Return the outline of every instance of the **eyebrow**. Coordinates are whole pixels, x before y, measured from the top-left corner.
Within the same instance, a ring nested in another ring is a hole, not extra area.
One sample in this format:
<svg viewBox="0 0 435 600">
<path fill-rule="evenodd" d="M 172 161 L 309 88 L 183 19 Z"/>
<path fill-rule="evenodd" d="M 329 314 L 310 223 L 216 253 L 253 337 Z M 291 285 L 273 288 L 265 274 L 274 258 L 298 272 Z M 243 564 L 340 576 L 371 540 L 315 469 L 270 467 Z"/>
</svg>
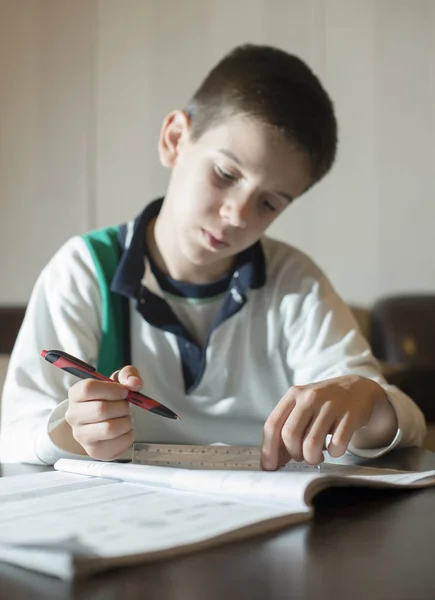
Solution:
<svg viewBox="0 0 435 600">
<path fill-rule="evenodd" d="M 243 164 L 241 160 L 235 154 L 229 150 L 223 149 L 221 149 L 217 151 L 225 155 L 229 158 L 233 160 L 235 162 L 240 166 L 243 166 Z"/>
<path fill-rule="evenodd" d="M 294 197 L 286 193 L 277 191 L 279 192 L 274 192 L 274 193 L 283 197 L 288 203 L 289 204 L 293 202 L 294 198 Z"/>
<path fill-rule="evenodd" d="M 240 166 L 242 167 L 243 163 L 240 158 L 231 151 L 223 148 L 218 150 L 218 151 L 234 161 L 235 162 Z M 273 193 L 282 197 L 288 202 L 288 204 L 292 203 L 294 199 L 294 197 L 284 192 L 276 191 L 277 192 L 273 192 Z"/>
</svg>

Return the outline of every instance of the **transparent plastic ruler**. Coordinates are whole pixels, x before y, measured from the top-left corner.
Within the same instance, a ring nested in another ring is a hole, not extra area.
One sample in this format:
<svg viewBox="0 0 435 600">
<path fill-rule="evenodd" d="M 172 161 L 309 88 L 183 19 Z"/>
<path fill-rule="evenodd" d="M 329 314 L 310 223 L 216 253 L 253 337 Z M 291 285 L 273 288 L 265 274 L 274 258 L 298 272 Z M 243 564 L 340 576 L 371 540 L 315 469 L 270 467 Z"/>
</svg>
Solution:
<svg viewBox="0 0 435 600">
<path fill-rule="evenodd" d="M 260 462 L 261 450 L 257 447 L 249 447 L 218 445 L 211 445 L 207 446 L 195 445 L 151 444 L 137 442 L 133 444 L 132 462 L 136 464 L 182 468 L 212 470 L 260 470 Z M 319 467 L 293 461 L 289 461 L 283 470 L 307 471 L 318 471 Z"/>
</svg>

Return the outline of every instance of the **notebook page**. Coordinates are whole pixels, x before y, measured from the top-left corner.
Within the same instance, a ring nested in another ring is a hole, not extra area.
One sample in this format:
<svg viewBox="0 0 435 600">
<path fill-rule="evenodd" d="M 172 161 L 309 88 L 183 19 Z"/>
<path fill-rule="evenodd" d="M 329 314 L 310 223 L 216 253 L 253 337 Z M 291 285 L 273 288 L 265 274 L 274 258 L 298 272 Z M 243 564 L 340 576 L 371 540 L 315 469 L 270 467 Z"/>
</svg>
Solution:
<svg viewBox="0 0 435 600">
<path fill-rule="evenodd" d="M 58 473 L 51 471 L 40 473 L 38 478 L 32 479 L 33 485 L 29 489 L 29 475 L 19 475 L 12 477 L 4 477 L 0 478 L 0 505 L 2 506 L 8 502 L 16 503 L 25 500 L 33 498 L 37 499 L 61 492 L 63 493 L 68 491 L 79 490 L 84 487 L 104 485 L 107 481 L 103 480 L 93 479 L 69 473 L 56 474 Z"/>
<path fill-rule="evenodd" d="M 324 476 L 312 481 L 307 487 L 305 495 L 306 502 L 310 504 L 314 496 L 323 489 L 333 486 L 343 486 L 388 487 L 421 488 L 435 485 L 435 470 L 420 472 L 410 472 L 379 468 L 352 466 L 333 464 L 326 465 L 323 470 Z"/>
<path fill-rule="evenodd" d="M 260 505 L 248 505 L 227 498 L 109 480 L 102 480 L 101 485 L 93 486 L 94 480 L 84 477 L 82 488 L 71 491 L 62 490 L 62 485 L 57 486 L 57 492 L 45 497 L 43 501 L 31 497 L 15 503 L 11 502 L 0 503 L 1 555 L 4 559 L 7 545 L 46 548 L 77 555 L 95 557 L 113 557 L 134 554 L 146 554 L 196 543 L 242 528 L 280 517 L 294 514 L 294 521 L 304 520 L 310 511 L 305 504 L 293 505 L 291 509 L 282 506 Z M 40 474 L 27 475 L 28 485 L 21 490 L 25 493 L 41 486 Z M 67 481 L 63 473 L 55 473 L 59 480 Z"/>
<path fill-rule="evenodd" d="M 415 471 L 403 471 L 394 469 L 364 466 L 339 464 L 334 462 L 329 463 L 325 462 L 321 468 L 321 473 L 325 475 L 348 479 L 355 480 L 361 480 L 362 483 L 378 483 L 386 486 L 391 485 L 402 487 L 411 487 L 415 484 L 422 488 L 426 485 L 431 485 L 435 483 L 435 470 L 423 471 L 419 472 Z"/>
<path fill-rule="evenodd" d="M 302 505 L 306 486 L 319 477 L 319 472 L 291 471 L 282 470 L 277 472 L 256 471 L 194 470 L 131 464 L 107 463 L 69 459 L 61 459 L 55 463 L 55 469 L 76 473 L 91 474 L 98 477 L 113 478 L 130 482 L 143 483 L 180 490 L 202 492 L 227 496 L 236 499 L 250 502 L 285 505 L 291 510 L 294 506 L 298 507 Z"/>
<path fill-rule="evenodd" d="M 107 478 L 116 478 L 126 481 L 144 483 L 180 490 L 200 492 L 226 496 L 251 503 L 263 503 L 287 506 L 291 510 L 293 506 L 300 506 L 318 490 L 331 485 L 342 484 L 355 485 L 357 480 L 366 485 L 392 485 L 401 486 L 422 485 L 422 480 L 433 475 L 435 471 L 430 471 L 423 473 L 410 473 L 370 467 L 333 464 L 324 464 L 319 472 L 296 471 L 283 469 L 276 472 L 256 471 L 210 470 L 194 470 L 130 464 L 106 463 L 68 459 L 61 459 L 56 463 L 55 468 L 78 473 L 85 473 Z"/>
<path fill-rule="evenodd" d="M 435 470 L 430 471 L 418 472 L 412 472 L 382 473 L 371 475 L 364 475 L 354 474 L 349 477 L 356 480 L 360 479 L 364 481 L 386 485 L 392 485 L 400 487 L 412 487 L 417 484 L 420 487 L 435 485 Z"/>
</svg>

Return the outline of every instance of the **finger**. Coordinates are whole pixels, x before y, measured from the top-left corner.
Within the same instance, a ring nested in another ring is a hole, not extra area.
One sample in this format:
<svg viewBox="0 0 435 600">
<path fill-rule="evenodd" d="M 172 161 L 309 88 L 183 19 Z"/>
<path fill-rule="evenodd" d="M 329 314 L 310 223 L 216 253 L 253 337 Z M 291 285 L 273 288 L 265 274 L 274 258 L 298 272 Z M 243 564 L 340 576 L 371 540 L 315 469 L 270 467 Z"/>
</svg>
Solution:
<svg viewBox="0 0 435 600">
<path fill-rule="evenodd" d="M 280 447 L 278 459 L 278 464 L 277 469 L 281 468 L 287 464 L 291 459 L 292 458 L 291 456 L 285 447 L 283 443 L 282 443 Z"/>
<path fill-rule="evenodd" d="M 101 441 L 94 444 L 88 445 L 85 449 L 89 456 L 97 460 L 107 461 L 114 460 L 119 457 L 132 446 L 134 439 L 134 431 L 132 430 L 113 440 Z"/>
<path fill-rule="evenodd" d="M 333 457 L 338 457 L 343 456 L 347 449 L 353 435 L 357 428 L 353 419 L 349 413 L 346 413 L 336 426 L 327 449 L 329 454 Z"/>
<path fill-rule="evenodd" d="M 100 422 L 82 425 L 73 429 L 73 434 L 76 440 L 84 447 L 89 446 L 102 441 L 113 440 L 133 430 L 133 421 L 131 416 L 127 416 Z"/>
<path fill-rule="evenodd" d="M 124 399 L 126 399 L 128 395 L 128 391 L 125 386 L 115 382 L 102 381 L 91 379 L 87 379 L 78 382 L 71 387 L 68 394 L 68 398 L 73 402 L 84 402 L 92 400 L 103 400 L 114 401 Z"/>
<path fill-rule="evenodd" d="M 281 436 L 284 444 L 291 457 L 296 461 L 302 461 L 304 457 L 302 447 L 305 433 L 314 418 L 316 417 L 317 411 L 311 406 L 302 403 L 296 405 L 294 409 L 283 426 Z"/>
<path fill-rule="evenodd" d="M 116 380 L 123 385 L 124 385 L 133 390 L 138 391 L 143 387 L 143 381 L 137 368 L 133 366 L 129 365 L 124 367 L 120 371 L 114 372 L 117 378 Z"/>
<path fill-rule="evenodd" d="M 125 400 L 121 400 L 108 402 L 104 400 L 97 400 L 88 402 L 72 403 L 71 402 L 65 414 L 65 419 L 71 426 L 75 426 L 95 423 L 117 418 L 131 415 L 132 411 L 132 405 Z"/>
<path fill-rule="evenodd" d="M 294 394 L 291 387 L 289 392 L 282 398 L 273 410 L 265 423 L 263 430 L 263 434 L 261 454 L 261 465 L 263 469 L 270 470 L 276 469 L 278 464 L 278 459 L 281 442 L 281 431 L 283 426 L 294 407 L 296 402 Z"/>
<path fill-rule="evenodd" d="M 116 370 L 110 377 L 110 379 L 114 380 L 115 382 L 119 382 L 118 379 L 118 375 L 119 377 L 120 370 Z"/>
<path fill-rule="evenodd" d="M 302 444 L 303 456 L 306 462 L 311 465 L 316 465 L 324 461 L 324 459 L 322 451 L 324 447 L 326 438 L 336 420 L 336 415 L 331 411 L 329 406 L 324 405 L 315 419 L 307 430 Z"/>
</svg>

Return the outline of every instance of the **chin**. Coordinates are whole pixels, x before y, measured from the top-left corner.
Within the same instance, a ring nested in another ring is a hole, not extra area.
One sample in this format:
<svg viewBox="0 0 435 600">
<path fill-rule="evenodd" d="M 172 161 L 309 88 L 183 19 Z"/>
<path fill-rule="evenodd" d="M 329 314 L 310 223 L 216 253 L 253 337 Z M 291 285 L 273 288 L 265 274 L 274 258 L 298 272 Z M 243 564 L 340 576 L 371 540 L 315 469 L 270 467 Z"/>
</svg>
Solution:
<svg viewBox="0 0 435 600">
<path fill-rule="evenodd" d="M 207 256 L 208 252 L 203 248 L 196 244 L 183 243 L 179 248 L 180 252 L 184 259 L 196 266 L 200 266 L 207 263 Z"/>
</svg>

